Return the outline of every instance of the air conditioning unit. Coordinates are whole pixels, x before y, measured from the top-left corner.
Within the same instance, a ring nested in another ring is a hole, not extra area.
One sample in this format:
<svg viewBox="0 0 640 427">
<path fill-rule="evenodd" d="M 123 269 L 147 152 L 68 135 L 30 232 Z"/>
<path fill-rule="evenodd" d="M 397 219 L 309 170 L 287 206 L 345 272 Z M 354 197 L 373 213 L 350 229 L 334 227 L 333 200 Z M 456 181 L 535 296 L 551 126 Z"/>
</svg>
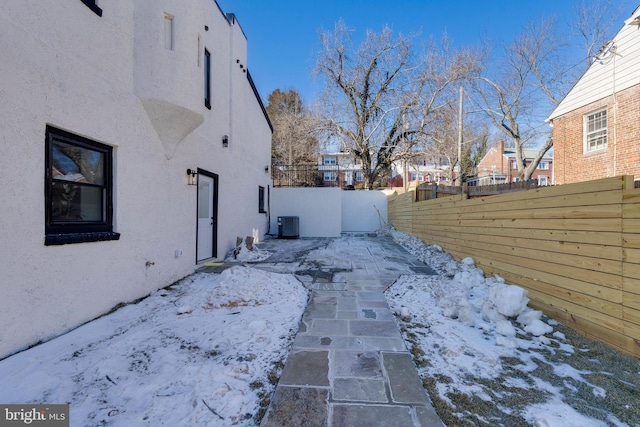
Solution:
<svg viewBox="0 0 640 427">
<path fill-rule="evenodd" d="M 295 239 L 299 238 L 299 216 L 280 216 L 277 218 L 278 228 L 278 238 L 287 239 Z"/>
</svg>

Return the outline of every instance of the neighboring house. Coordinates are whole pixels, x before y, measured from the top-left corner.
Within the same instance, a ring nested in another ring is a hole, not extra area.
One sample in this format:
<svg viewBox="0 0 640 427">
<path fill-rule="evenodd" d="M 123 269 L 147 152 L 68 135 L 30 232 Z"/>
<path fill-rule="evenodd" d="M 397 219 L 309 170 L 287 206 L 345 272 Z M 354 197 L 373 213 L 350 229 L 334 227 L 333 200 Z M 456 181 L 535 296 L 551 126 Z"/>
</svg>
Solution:
<svg viewBox="0 0 640 427">
<path fill-rule="evenodd" d="M 0 119 L 2 123 L 0 153 L 1 239 L 0 358 L 69 330 L 104 313 L 120 303 L 132 301 L 193 273 L 198 262 L 221 258 L 235 246 L 236 236 L 263 236 L 267 231 L 271 125 L 247 69 L 247 40 L 234 15 L 224 14 L 212 0 L 65 0 L 44 0 L 36 2 L 6 1 L 0 15 L 2 63 L 0 67 Z"/>
<path fill-rule="evenodd" d="M 344 187 L 348 188 L 364 184 L 364 179 L 361 162 L 355 160 L 349 153 L 343 152 L 337 153 L 325 154 L 318 157 L 318 179 L 322 186 L 327 187 Z"/>
<path fill-rule="evenodd" d="M 402 177 L 406 177 L 408 183 L 415 182 L 422 183 L 429 182 L 427 183 L 449 184 L 447 177 L 449 166 L 444 158 L 438 163 L 423 157 L 418 157 L 406 162 L 396 162 L 395 168 L 396 173 Z"/>
<path fill-rule="evenodd" d="M 477 176 L 467 180 L 468 185 L 475 186 L 510 183 L 519 181 L 516 159 L 515 149 L 505 148 L 505 144 L 503 140 L 499 140 L 495 147 L 489 149 L 476 168 Z M 530 178 L 537 180 L 539 186 L 553 185 L 553 178 L 554 160 L 552 155 L 547 152 L 541 160 Z M 538 150 L 532 150 L 524 149 L 525 161 L 527 163 L 534 159 Z"/>
<path fill-rule="evenodd" d="M 605 44 L 591 65 L 549 117 L 553 130 L 555 166 L 555 182 L 559 185 L 621 175 L 633 175 L 640 180 L 640 5 L 632 14 L 612 40 Z"/>
<path fill-rule="evenodd" d="M 344 152 L 320 155 L 316 163 L 311 163 L 291 165 L 274 165 L 273 175 L 274 187 L 337 187 L 351 189 L 364 183 L 364 177 L 361 163 L 354 160 L 352 156 Z"/>
</svg>

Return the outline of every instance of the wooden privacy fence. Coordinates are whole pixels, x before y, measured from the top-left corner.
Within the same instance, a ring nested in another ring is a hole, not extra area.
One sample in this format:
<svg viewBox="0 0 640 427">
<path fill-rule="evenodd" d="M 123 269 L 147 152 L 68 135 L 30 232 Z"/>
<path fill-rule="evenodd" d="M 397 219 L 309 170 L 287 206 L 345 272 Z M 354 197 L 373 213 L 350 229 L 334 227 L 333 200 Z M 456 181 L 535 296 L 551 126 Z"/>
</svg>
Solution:
<svg viewBox="0 0 640 427">
<path fill-rule="evenodd" d="M 442 185 L 422 184 L 417 187 L 415 201 L 421 201 L 450 196 L 451 195 L 457 195 L 466 194 L 467 198 L 481 197 L 483 196 L 501 194 L 535 188 L 538 187 L 534 179 L 529 181 L 523 181 L 490 185 L 476 186 L 467 186 L 465 182 L 464 187 L 456 186 Z"/>
<path fill-rule="evenodd" d="M 529 291 L 530 305 L 577 331 L 623 352 L 640 357 L 640 189 L 635 189 L 632 175 L 470 199 L 464 194 L 416 202 L 414 192 L 390 196 L 388 203 L 389 222 L 398 230 L 415 236 L 429 244 L 437 244 L 457 259 L 471 256 L 487 275 L 497 274 L 510 283 L 524 287 Z"/>
</svg>

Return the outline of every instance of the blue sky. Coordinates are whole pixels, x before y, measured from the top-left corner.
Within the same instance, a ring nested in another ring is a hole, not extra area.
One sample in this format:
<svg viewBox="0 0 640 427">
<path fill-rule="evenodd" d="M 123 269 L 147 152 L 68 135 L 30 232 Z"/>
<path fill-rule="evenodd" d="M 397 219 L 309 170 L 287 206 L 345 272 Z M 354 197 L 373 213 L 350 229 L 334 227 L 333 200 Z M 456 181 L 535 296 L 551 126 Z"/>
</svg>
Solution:
<svg viewBox="0 0 640 427">
<path fill-rule="evenodd" d="M 544 16 L 555 16 L 559 23 L 566 24 L 572 20 L 577 0 L 411 0 L 217 0 L 221 10 L 235 14 L 248 39 L 248 67 L 265 103 L 270 93 L 276 89 L 293 89 L 301 93 L 305 102 L 313 102 L 318 89 L 311 71 L 315 61 L 313 53 L 318 47 L 318 29 L 331 29 L 339 19 L 343 19 L 347 26 L 355 30 L 355 38 L 369 28 L 379 32 L 386 23 L 396 32 L 407 34 L 419 31 L 425 38 L 431 35 L 439 37 L 446 31 L 455 45 L 472 45 L 482 36 L 489 37 L 496 42 L 509 42 L 532 19 L 538 19 Z M 622 27 L 624 19 L 629 17 L 640 0 L 613 0 L 621 7 L 622 15 L 614 31 Z"/>
</svg>

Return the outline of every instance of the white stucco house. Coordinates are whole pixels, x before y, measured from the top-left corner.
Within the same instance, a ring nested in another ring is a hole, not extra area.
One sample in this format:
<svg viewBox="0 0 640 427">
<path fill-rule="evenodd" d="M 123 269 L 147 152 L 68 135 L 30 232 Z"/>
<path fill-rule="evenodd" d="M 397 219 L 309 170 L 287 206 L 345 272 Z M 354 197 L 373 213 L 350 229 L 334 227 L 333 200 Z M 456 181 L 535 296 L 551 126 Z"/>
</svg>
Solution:
<svg viewBox="0 0 640 427">
<path fill-rule="evenodd" d="M 271 125 L 247 69 L 247 40 L 234 14 L 225 14 L 213 0 L 45 0 L 4 2 L 0 16 L 2 63 L 0 67 L 0 216 L 2 223 L 0 234 L 0 359 L 38 342 L 52 338 L 102 314 L 121 303 L 133 301 L 194 272 L 200 262 L 222 258 L 235 244 L 236 236 L 254 235 L 260 238 L 267 232 L 271 157 Z"/>
</svg>

